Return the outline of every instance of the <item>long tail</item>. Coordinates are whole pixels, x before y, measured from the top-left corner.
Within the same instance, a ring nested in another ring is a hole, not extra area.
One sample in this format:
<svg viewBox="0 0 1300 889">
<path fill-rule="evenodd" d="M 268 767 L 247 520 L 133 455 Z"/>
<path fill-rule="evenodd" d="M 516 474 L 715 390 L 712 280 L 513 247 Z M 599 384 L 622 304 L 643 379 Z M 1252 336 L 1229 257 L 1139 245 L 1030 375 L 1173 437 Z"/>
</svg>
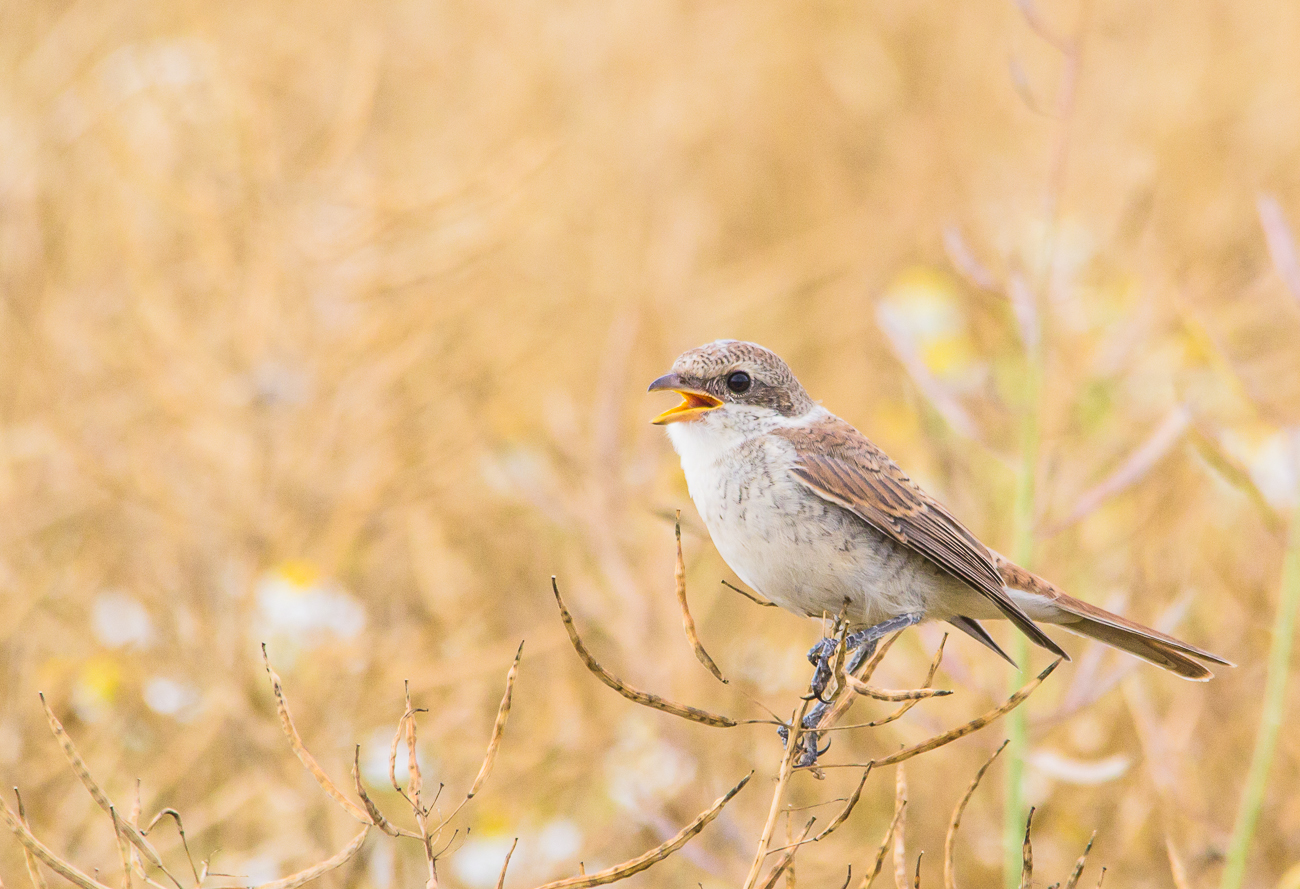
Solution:
<svg viewBox="0 0 1300 889">
<path fill-rule="evenodd" d="M 1224 658 L 1184 642 L 1166 634 L 1067 595 L 1043 579 L 999 557 L 998 569 L 1017 602 L 1035 620 L 1059 625 L 1068 630 L 1120 649 L 1190 680 L 1205 681 L 1213 677 L 1213 673 L 1201 661 L 1205 661 L 1228 666 L 1234 666 Z"/>
</svg>

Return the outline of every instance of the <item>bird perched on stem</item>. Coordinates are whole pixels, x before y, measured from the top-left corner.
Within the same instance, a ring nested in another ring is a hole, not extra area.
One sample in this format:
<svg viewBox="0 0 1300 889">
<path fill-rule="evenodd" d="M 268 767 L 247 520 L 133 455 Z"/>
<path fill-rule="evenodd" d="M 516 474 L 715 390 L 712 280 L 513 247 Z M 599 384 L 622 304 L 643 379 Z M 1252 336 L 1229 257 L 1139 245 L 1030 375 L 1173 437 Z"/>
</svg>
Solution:
<svg viewBox="0 0 1300 889">
<path fill-rule="evenodd" d="M 1133 654 L 1189 680 L 1208 680 L 1213 675 L 1204 662 L 1231 665 L 1221 657 L 1070 596 L 986 546 L 858 430 L 811 399 L 784 361 L 770 350 L 749 342 L 721 340 L 684 352 L 648 390 L 677 392 L 684 401 L 651 421 L 665 427 L 681 461 L 691 495 L 721 556 L 744 582 L 770 600 L 797 614 L 815 617 L 842 614 L 855 631 L 846 641 L 856 651 L 849 664 L 860 663 L 886 632 L 924 621 L 947 621 L 1011 662 L 979 621 L 1007 618 L 1036 645 L 1069 658 L 1038 624 L 1054 624 Z M 834 642 L 825 639 L 808 654 L 825 680 Z"/>
</svg>

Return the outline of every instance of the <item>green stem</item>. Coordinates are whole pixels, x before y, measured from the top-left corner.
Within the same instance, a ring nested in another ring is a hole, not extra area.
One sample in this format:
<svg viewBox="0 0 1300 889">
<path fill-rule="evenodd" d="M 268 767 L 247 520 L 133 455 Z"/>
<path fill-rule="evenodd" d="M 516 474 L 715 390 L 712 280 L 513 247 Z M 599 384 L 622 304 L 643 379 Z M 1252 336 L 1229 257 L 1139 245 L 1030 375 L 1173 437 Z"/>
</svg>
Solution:
<svg viewBox="0 0 1300 889">
<path fill-rule="evenodd" d="M 1034 554 L 1035 496 L 1036 469 L 1040 444 L 1039 414 L 1040 362 L 1038 354 L 1029 354 L 1027 364 L 1025 382 L 1025 400 L 1021 434 L 1021 465 L 1019 469 L 1014 507 L 1014 535 L 1012 558 L 1019 565 L 1030 569 Z M 1028 744 L 1026 707 L 1019 707 L 1008 714 L 1005 724 L 1009 743 L 1005 757 L 1004 818 L 1003 825 L 1004 885 L 1010 889 L 1018 889 L 1021 879 L 1024 827 L 1027 811 L 1024 798 L 1024 760 Z M 1029 658 L 1028 640 L 1022 633 L 1014 632 L 1010 654 L 1022 669 L 1010 677 L 1009 687 L 1013 692 L 1023 683 Z"/>
<path fill-rule="evenodd" d="M 1287 682 L 1300 602 L 1300 501 L 1292 518 L 1270 651 L 1263 707 L 1253 752 L 1222 876 L 1221 889 L 1239 889 L 1245 878 L 1247 857 L 1268 786 L 1268 778 L 1285 709 Z"/>
</svg>

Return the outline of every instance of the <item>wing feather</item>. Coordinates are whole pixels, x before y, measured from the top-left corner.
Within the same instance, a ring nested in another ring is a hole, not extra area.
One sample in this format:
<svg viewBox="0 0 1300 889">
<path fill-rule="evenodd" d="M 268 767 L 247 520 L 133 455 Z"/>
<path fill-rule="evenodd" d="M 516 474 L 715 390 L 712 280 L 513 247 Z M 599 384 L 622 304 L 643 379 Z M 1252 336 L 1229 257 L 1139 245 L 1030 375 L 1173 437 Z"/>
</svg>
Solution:
<svg viewBox="0 0 1300 889">
<path fill-rule="evenodd" d="M 782 429 L 778 432 L 792 442 L 799 457 L 792 474 L 813 493 L 851 512 L 876 529 L 924 557 L 986 597 L 1034 643 L 1063 657 L 1068 657 L 1007 594 L 993 554 L 948 511 L 913 482 L 888 456 L 848 423 L 832 416 L 810 427 Z"/>
</svg>

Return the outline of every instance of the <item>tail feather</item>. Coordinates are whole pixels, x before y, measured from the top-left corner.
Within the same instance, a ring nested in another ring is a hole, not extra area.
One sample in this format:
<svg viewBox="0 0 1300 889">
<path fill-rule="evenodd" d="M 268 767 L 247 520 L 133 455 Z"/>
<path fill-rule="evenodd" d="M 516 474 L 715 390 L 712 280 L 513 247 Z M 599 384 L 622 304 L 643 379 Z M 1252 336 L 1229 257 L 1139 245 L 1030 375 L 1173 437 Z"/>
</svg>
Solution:
<svg viewBox="0 0 1300 889">
<path fill-rule="evenodd" d="M 1080 618 L 1072 622 L 1061 622 L 1061 627 L 1078 634 L 1092 638 L 1127 652 L 1185 678 L 1196 681 L 1207 681 L 1213 677 L 1212 671 L 1190 656 L 1145 633 L 1092 618 Z"/>
<path fill-rule="evenodd" d="M 1201 661 L 1206 661 L 1227 666 L 1234 666 L 1228 660 L 1166 634 L 1067 595 L 1045 580 L 999 557 L 999 570 L 1009 587 L 1028 593 L 1036 601 L 1027 609 L 1036 620 L 1048 622 L 1122 650 L 1188 679 L 1205 682 L 1214 674 Z"/>
<path fill-rule="evenodd" d="M 987 631 L 974 619 L 959 616 L 949 619 L 949 623 L 975 639 L 996 653 L 1014 667 L 1018 667 L 1017 663 L 1000 647 Z"/>
</svg>

